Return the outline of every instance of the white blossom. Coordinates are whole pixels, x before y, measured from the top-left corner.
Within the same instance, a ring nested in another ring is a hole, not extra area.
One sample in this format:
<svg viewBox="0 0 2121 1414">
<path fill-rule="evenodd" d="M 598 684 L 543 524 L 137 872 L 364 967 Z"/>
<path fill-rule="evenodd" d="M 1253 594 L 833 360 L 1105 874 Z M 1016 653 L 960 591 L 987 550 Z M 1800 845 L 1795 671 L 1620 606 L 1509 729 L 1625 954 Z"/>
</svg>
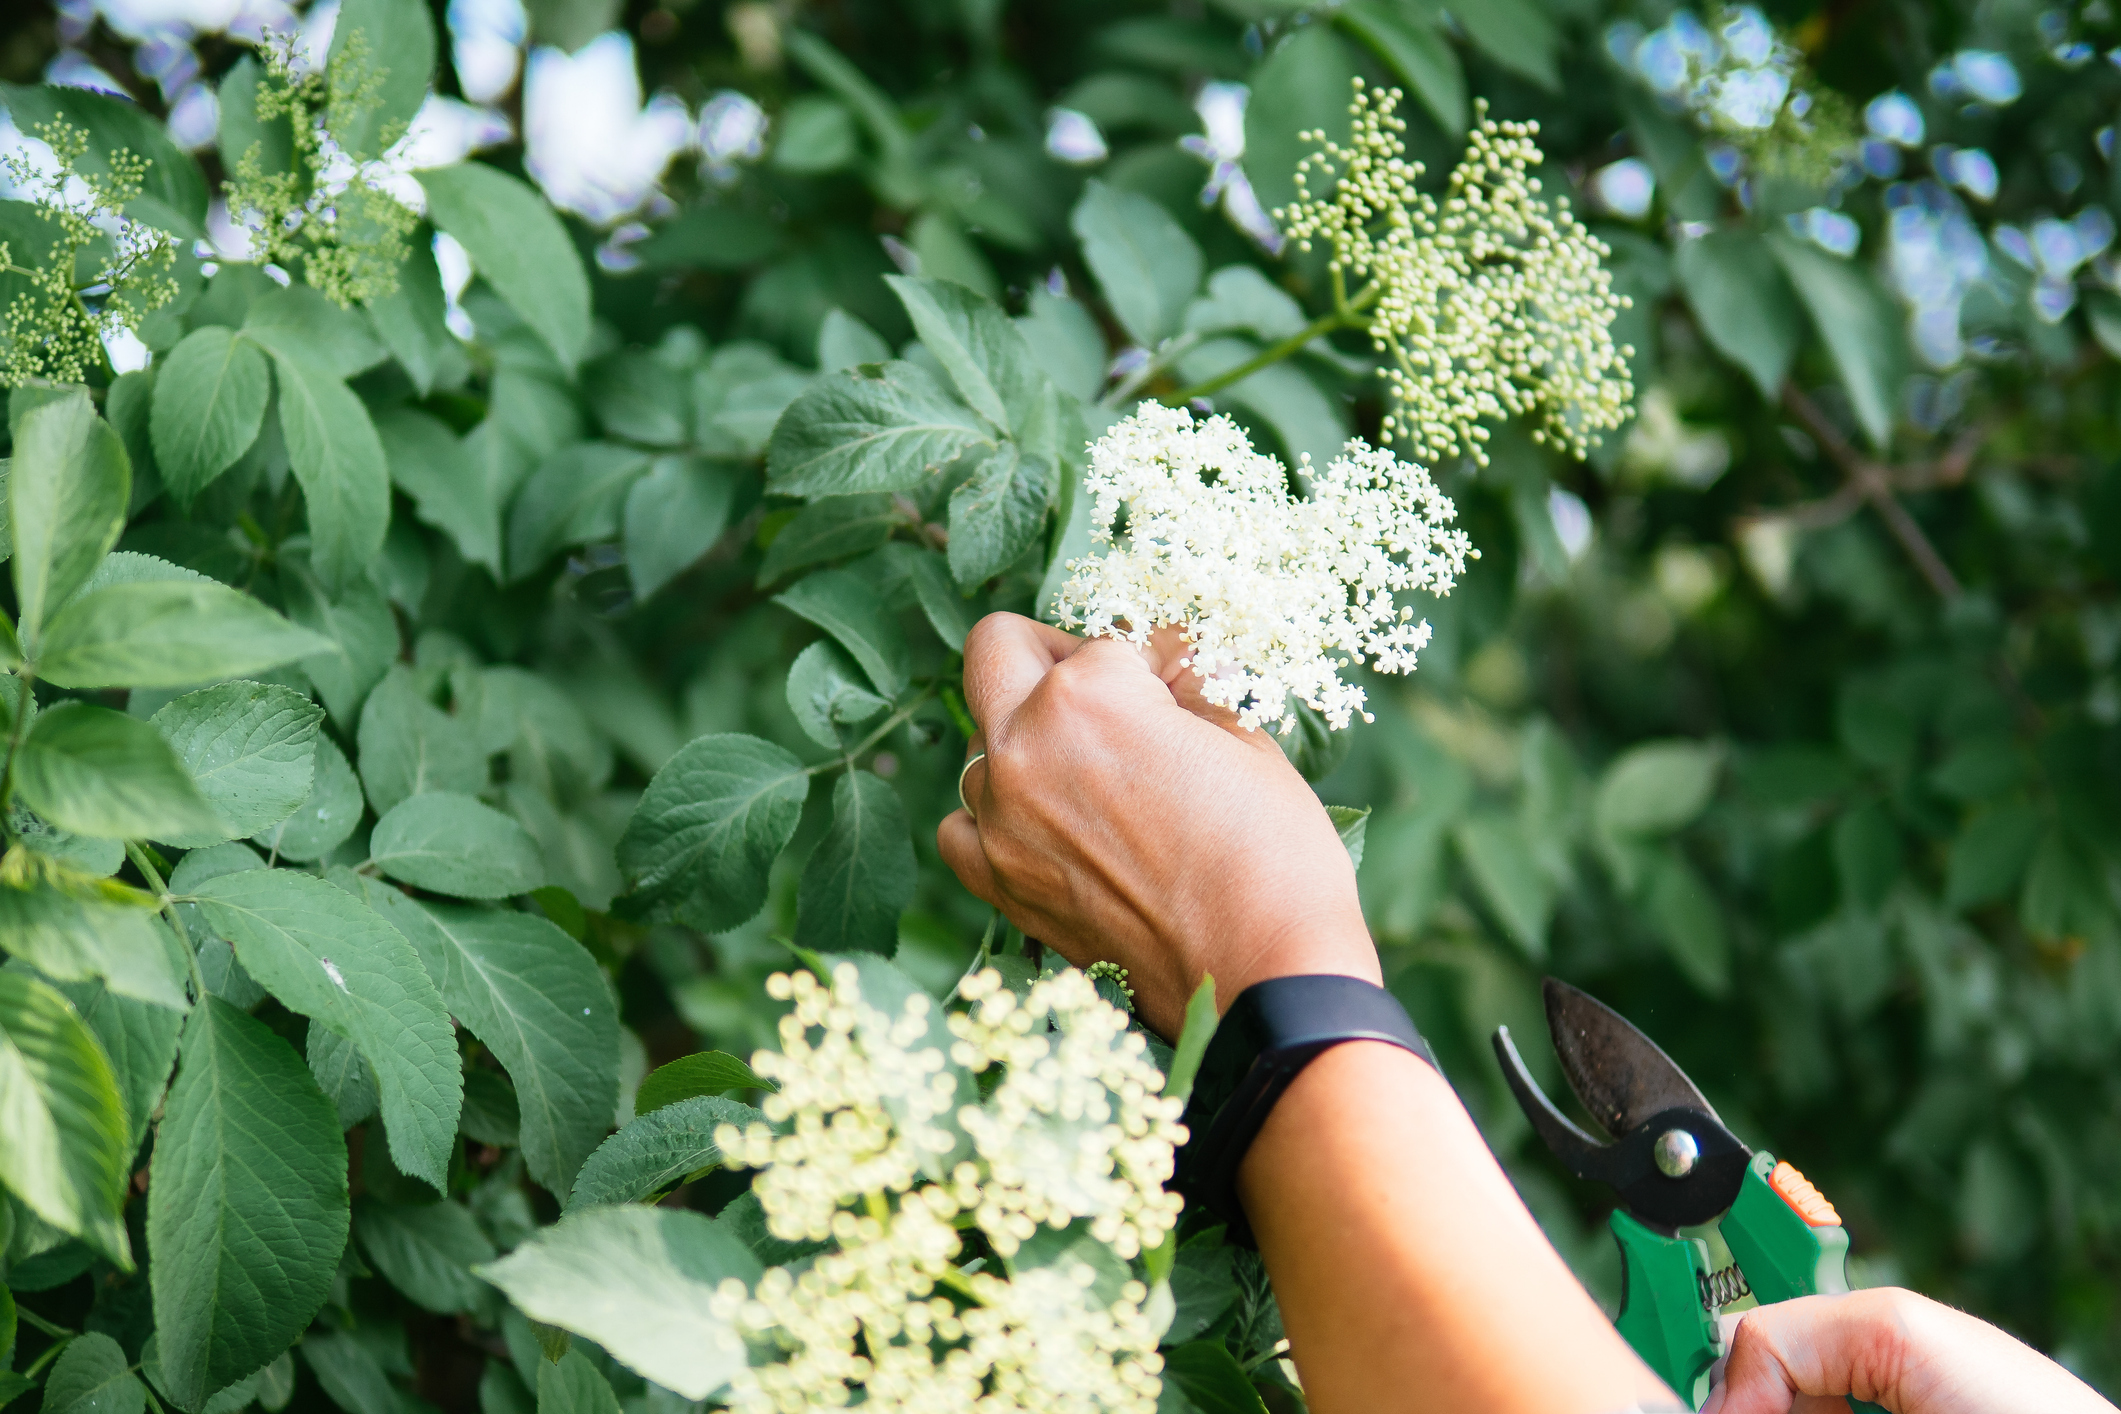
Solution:
<svg viewBox="0 0 2121 1414">
<path fill-rule="evenodd" d="M 1196 423 L 1188 411 L 1146 402 L 1094 444 L 1084 487 L 1092 498 L 1091 538 L 1104 552 L 1073 561 L 1057 601 L 1061 622 L 1089 633 L 1141 642 L 1161 624 L 1180 627 L 1207 700 L 1232 709 L 1248 729 L 1274 721 L 1286 735 L 1297 723 L 1292 699 L 1317 709 L 1336 730 L 1364 709 L 1365 693 L 1339 677 L 1339 668 L 1363 662 L 1384 673 L 1410 673 L 1431 629 L 1393 598 L 1400 589 L 1448 593 L 1471 551 L 1465 533 L 1447 528 L 1456 510 L 1423 469 L 1356 439 L 1323 471 L 1303 462 L 1309 497 L 1292 495 L 1283 463 L 1252 448 L 1242 428 L 1221 415 Z"/>
</svg>

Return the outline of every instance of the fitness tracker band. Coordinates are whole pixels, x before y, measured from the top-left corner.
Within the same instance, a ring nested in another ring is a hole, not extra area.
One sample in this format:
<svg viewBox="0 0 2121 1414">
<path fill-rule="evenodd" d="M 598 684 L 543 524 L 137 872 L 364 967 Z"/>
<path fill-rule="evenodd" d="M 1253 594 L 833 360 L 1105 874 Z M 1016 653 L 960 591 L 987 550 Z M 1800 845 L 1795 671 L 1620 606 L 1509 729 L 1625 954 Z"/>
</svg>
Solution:
<svg viewBox="0 0 2121 1414">
<path fill-rule="evenodd" d="M 1248 1247 L 1256 1246 L 1237 1194 L 1237 1169 L 1281 1094 L 1312 1060 L 1335 1045 L 1354 1040 L 1380 1041 L 1405 1049 L 1436 1068 L 1436 1060 L 1399 1001 L 1382 987 L 1342 974 L 1282 976 L 1257 983 L 1240 993 L 1223 1017 L 1207 1048 L 1183 1118 L 1191 1137 L 1178 1154 L 1173 1186 L 1191 1199 L 1202 1202 L 1227 1225 L 1225 1241 Z"/>
</svg>

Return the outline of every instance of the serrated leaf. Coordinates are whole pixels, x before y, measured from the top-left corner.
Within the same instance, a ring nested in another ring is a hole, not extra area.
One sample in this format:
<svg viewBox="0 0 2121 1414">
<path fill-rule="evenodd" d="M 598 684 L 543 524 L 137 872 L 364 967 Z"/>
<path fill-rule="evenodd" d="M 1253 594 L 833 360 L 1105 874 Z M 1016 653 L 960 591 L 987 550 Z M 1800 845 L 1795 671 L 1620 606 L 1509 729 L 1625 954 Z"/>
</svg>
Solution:
<svg viewBox="0 0 2121 1414">
<path fill-rule="evenodd" d="M 1164 1379 L 1177 1387 L 1198 1414 L 1266 1414 L 1265 1405 L 1233 1355 L 1221 1340 L 1200 1340 L 1164 1352 Z"/>
<path fill-rule="evenodd" d="M 2010 801 L 1979 813 L 1969 819 L 1951 846 L 1946 865 L 1946 905 L 1957 910 L 2007 897 L 2017 886 L 2040 841 L 2046 822 L 2040 810 L 2030 805 Z"/>
<path fill-rule="evenodd" d="M 268 349 L 287 351 L 310 361 L 335 379 L 348 379 L 379 364 L 389 355 L 373 334 L 369 322 L 353 309 L 343 308 L 314 286 L 299 282 L 263 293 L 252 301 L 244 316 L 242 335 Z"/>
<path fill-rule="evenodd" d="M 904 635 L 888 604 L 880 599 L 868 582 L 846 570 L 825 570 L 812 573 L 775 597 L 774 601 L 827 632 L 855 658 L 880 694 L 894 699 L 905 689 L 910 672 L 910 653 Z"/>
<path fill-rule="evenodd" d="M 497 577 L 501 571 L 501 510 L 486 476 L 465 445 L 440 419 L 413 409 L 392 409 L 381 413 L 374 421 L 392 481 L 412 498 L 421 520 L 449 535 L 466 561 L 484 566 Z"/>
<path fill-rule="evenodd" d="M 704 736 L 688 744 L 651 780 L 618 845 L 619 868 L 646 902 L 662 904 L 714 931 L 732 927 L 756 914 L 765 901 L 768 871 L 793 834 L 809 791 L 809 770 L 782 747 L 739 733 Z"/>
<path fill-rule="evenodd" d="M 694 1173 L 720 1165 L 724 1157 L 712 1138 L 718 1125 L 731 1124 L 741 1129 L 765 1118 L 756 1108 L 716 1095 L 695 1094 L 660 1106 L 627 1124 L 603 1143 L 583 1165 L 568 1200 L 569 1210 L 645 1201 L 681 1183 Z"/>
<path fill-rule="evenodd" d="M 1023 335 L 994 302 L 952 281 L 891 276 L 885 277 L 911 319 L 924 348 L 942 365 L 963 401 L 998 430 L 1017 427 L 1030 412 L 1046 381 Z"/>
<path fill-rule="evenodd" d="M 1368 821 L 1372 812 L 1370 807 L 1326 806 L 1327 812 L 1354 866 L 1359 869 L 1362 862 Z"/>
<path fill-rule="evenodd" d="M 590 335 L 590 291 L 581 261 L 559 218 L 533 188 L 491 166 L 470 161 L 453 167 L 422 171 L 416 175 L 427 193 L 432 222 L 462 244 L 477 271 L 515 312 L 550 346 L 570 375 L 585 350 Z"/>
<path fill-rule="evenodd" d="M 156 464 L 169 491 L 184 507 L 242 456 L 257 439 L 272 388 L 266 357 L 255 344 L 241 339 L 224 326 L 210 325 L 193 331 L 161 360 L 156 372 L 149 424 Z"/>
<path fill-rule="evenodd" d="M 397 288 L 368 302 L 368 313 L 376 333 L 423 398 L 431 394 L 455 358 L 461 358 L 455 337 L 446 322 L 447 304 L 430 241 L 415 239 L 397 278 Z"/>
<path fill-rule="evenodd" d="M 220 820 L 193 781 L 192 775 L 157 728 L 119 712 L 66 700 L 41 712 L 16 753 L 15 776 L 20 798 L 46 820 L 74 834 L 98 838 L 179 840 L 208 836 L 222 837 Z"/>
<path fill-rule="evenodd" d="M 100 982 L 53 982 L 53 987 L 68 999 L 95 1035 L 113 1069 L 114 1078 L 129 1121 L 127 1153 L 136 1153 L 169 1081 L 184 1020 L 179 1011 L 119 994 Z"/>
<path fill-rule="evenodd" d="M 623 536 L 629 576 L 636 596 L 647 599 L 713 548 L 728 526 L 737 491 L 736 470 L 729 464 L 699 457 L 667 456 L 657 458 L 646 475 L 633 483 L 627 493 L 623 514 Z"/>
<path fill-rule="evenodd" d="M 47 1414 L 142 1414 L 147 1396 L 146 1387 L 134 1373 L 125 1352 L 113 1338 L 100 1332 L 86 1331 L 67 1342 L 46 1379 L 42 1410 Z"/>
<path fill-rule="evenodd" d="M 147 162 L 139 193 L 125 204 L 126 213 L 153 226 L 191 239 L 205 235 L 207 186 L 197 163 L 171 141 L 163 123 L 137 103 L 89 89 L 51 84 L 26 85 L 0 84 L 0 103 L 21 131 L 33 134 L 40 125 L 62 120 L 85 134 L 90 142 L 77 170 L 96 175 L 109 175 L 112 156 L 120 149 Z"/>
<path fill-rule="evenodd" d="M 767 448 L 768 489 L 782 495 L 827 496 L 912 489 L 970 449 L 993 444 L 992 432 L 929 373 L 915 364 L 897 361 L 856 367 L 822 378 L 784 411 Z"/>
<path fill-rule="evenodd" d="M 547 1360 L 540 1363 L 537 1376 L 536 1414 L 620 1414 L 620 1404 L 609 1383 L 582 1352 L 572 1349 L 557 1361 Z"/>
<path fill-rule="evenodd" d="M 174 956 L 153 920 L 154 899 L 145 893 L 89 875 L 18 844 L 0 862 L 0 946 L 60 983 L 102 980 L 129 997 L 179 1011 L 185 1008 L 182 956 Z"/>
<path fill-rule="evenodd" d="M 896 948 L 898 916 L 912 900 L 918 873 L 903 802 L 894 787 L 869 771 L 849 769 L 834 785 L 832 824 L 806 864 L 798 890 L 797 943 L 824 952 L 870 952 L 888 955 Z"/>
<path fill-rule="evenodd" d="M 184 836 L 158 835 L 170 844 L 189 849 L 259 834 L 287 819 L 309 795 L 314 781 L 317 733 L 324 713 L 306 697 L 284 686 L 236 681 L 188 694 L 165 705 L 149 720 L 162 733 L 220 823 L 221 829 Z"/>
<path fill-rule="evenodd" d="M 652 447 L 680 448 L 692 440 L 688 407 L 690 390 L 685 370 L 641 349 L 624 349 L 599 360 L 584 372 L 584 392 L 591 409 L 607 435 Z"/>
<path fill-rule="evenodd" d="M 46 1224 L 82 1239 L 125 1270 L 131 1270 L 130 1249 L 121 1213 L 130 1157 L 127 1117 L 111 1066 L 92 1033 L 63 995 L 41 980 L 14 970 L 0 970 L 0 1115 L 6 1116 L 6 1143 L 0 1143 L 0 1184 Z"/>
<path fill-rule="evenodd" d="M 1048 458 L 1027 453 L 1014 442 L 1004 444 L 980 463 L 968 480 L 952 491 L 949 504 L 948 565 L 958 584 L 969 591 L 1011 566 L 1036 540 L 1057 485 L 1057 469 Z"/>
<path fill-rule="evenodd" d="M 895 527 L 906 523 L 907 517 L 889 493 L 825 497 L 806 506 L 776 532 L 762 562 L 757 582 L 763 587 L 790 571 L 826 560 L 846 558 L 868 552 L 885 543 Z"/>
<path fill-rule="evenodd" d="M 332 1103 L 342 1129 L 348 1129 L 376 1115 L 380 1104 L 380 1096 L 374 1072 L 353 1042 L 323 1026 L 310 1027 L 306 1039 L 307 1063 L 320 1088 Z"/>
<path fill-rule="evenodd" d="M 651 467 L 649 453 L 607 442 L 584 442 L 563 448 L 538 465 L 514 501 L 507 523 L 507 569 L 510 579 L 520 579 L 540 568 L 549 557 L 565 546 L 608 539 L 619 533 L 629 490 Z"/>
<path fill-rule="evenodd" d="M 385 875 L 426 890 L 461 898 L 498 899 L 528 892 L 546 882 L 545 860 L 535 840 L 516 821 L 466 795 L 437 791 L 409 796 L 378 820 L 371 837 L 370 857 Z"/>
<path fill-rule="evenodd" d="M 642 1080 L 634 1098 L 634 1114 L 643 1116 L 678 1101 L 704 1095 L 719 1095 L 733 1089 L 774 1089 L 773 1084 L 759 1076 L 739 1058 L 720 1051 L 708 1051 L 684 1057 L 659 1067 Z"/>
<path fill-rule="evenodd" d="M 406 798 L 428 791 L 449 791 L 471 796 L 486 787 L 489 773 L 486 758 L 469 724 L 440 710 L 425 698 L 411 672 L 401 669 L 388 673 L 370 695 L 362 710 L 357 742 L 360 773 L 370 803 L 381 815 Z"/>
<path fill-rule="evenodd" d="M 1071 229 L 1082 243 L 1083 258 L 1095 276 L 1114 316 L 1137 343 L 1151 348 L 1180 329 L 1186 307 L 1200 285 L 1204 267 L 1199 247 L 1165 210 L 1148 197 L 1092 179 L 1070 216 Z"/>
<path fill-rule="evenodd" d="M 354 1232 L 369 1261 L 398 1291 L 427 1310 L 443 1314 L 474 1310 L 487 1295 L 488 1287 L 472 1274 L 471 1268 L 494 1259 L 497 1253 L 491 1241 L 481 1232 L 469 1208 L 453 1202 L 400 1206 L 364 1198 L 355 1208 Z"/>
<path fill-rule="evenodd" d="M 413 120 L 425 100 L 436 61 L 436 37 L 433 18 L 423 0 L 344 0 L 334 27 L 327 65 L 343 68 L 344 76 L 334 75 L 335 83 L 363 93 L 369 101 L 355 107 L 344 123 L 334 128 L 333 136 L 343 149 L 357 158 L 379 158 Z"/>
<path fill-rule="evenodd" d="M 258 870 L 225 875 L 198 886 L 198 906 L 217 934 L 229 939 L 246 971 L 285 1005 L 353 1041 L 376 1074 L 392 1158 L 400 1170 L 442 1190 L 461 1103 L 462 1079 L 452 1028 L 440 997 L 405 938 L 350 894 L 316 878 L 286 870 Z"/>
<path fill-rule="evenodd" d="M 1637 745 L 1614 760 L 1599 781 L 1593 815 L 1600 829 L 1612 834 L 1659 835 L 1681 828 L 1699 815 L 1713 795 L 1722 755 L 1711 745 L 1677 740 Z"/>
<path fill-rule="evenodd" d="M 313 1330 L 304 1336 L 299 1348 L 329 1400 L 347 1414 L 404 1414 L 404 1399 L 392 1384 L 378 1354 L 349 1331 Z"/>
<path fill-rule="evenodd" d="M 278 380 L 278 413 L 291 467 L 303 493 L 311 538 L 310 561 L 321 582 L 333 593 L 341 593 L 368 572 L 382 548 L 390 517 L 390 480 L 383 449 L 364 403 L 327 367 L 312 360 L 303 344 L 282 329 L 247 330 L 246 334 L 271 350 Z"/>
<path fill-rule="evenodd" d="M 751 1286 L 762 1273 L 758 1261 L 742 1243 L 697 1212 L 609 1206 L 569 1214 L 478 1274 L 502 1289 L 524 1314 L 594 1340 L 624 1366 L 689 1399 L 704 1399 L 719 1391 L 747 1363 L 743 1341 L 728 1321 L 714 1313 L 713 1294 L 720 1281 L 733 1278 Z"/>
<path fill-rule="evenodd" d="M 36 649 L 46 620 L 89 579 L 124 527 L 131 486 L 129 462 L 117 432 L 97 416 L 85 390 L 77 390 L 43 402 L 14 422 L 14 445 L 6 487 L 13 549 L 11 565 L 17 600 L 16 629 L 25 647 Z"/>
<path fill-rule="evenodd" d="M 1780 231 L 1768 235 L 1768 244 L 1803 303 L 1829 351 L 1860 426 L 1873 447 L 1884 448 L 1890 439 L 1905 362 L 1904 320 L 1898 308 L 1867 270 Z"/>
<path fill-rule="evenodd" d="M 554 1194 L 567 1193 L 582 1162 L 608 1131 L 618 1088 L 618 1018 L 611 991 L 588 952 L 545 919 L 521 912 L 418 903 L 375 881 L 337 873 L 335 881 L 357 885 L 363 898 L 412 944 L 452 1014 L 495 1054 L 513 1082 L 520 1115 L 521 1148 L 532 1177 Z"/>
<path fill-rule="evenodd" d="M 1674 254 L 1673 267 L 1702 332 L 1715 349 L 1747 372 L 1765 401 L 1779 401 L 1781 387 L 1803 338 L 1803 318 L 1792 290 L 1765 241 L 1750 229 L 1731 227 L 1682 243 Z"/>
<path fill-rule="evenodd" d="M 362 817 L 364 804 L 359 780 L 336 743 L 321 734 L 314 741 L 315 765 L 310 792 L 285 820 L 253 837 L 253 843 L 283 858 L 305 863 L 324 858 L 350 837 Z"/>
<path fill-rule="evenodd" d="M 1334 18 L 1370 48 L 1411 91 L 1446 134 L 1455 137 L 1465 133 L 1468 113 L 1466 83 L 1462 65 L 1447 36 L 1416 8 L 1386 0 L 1356 0 L 1334 11 Z"/>
<path fill-rule="evenodd" d="M 806 735 L 825 748 L 839 750 L 843 745 L 841 727 L 853 727 L 873 719 L 890 706 L 889 700 L 875 693 L 851 657 L 833 641 L 825 638 L 804 648 L 790 668 L 785 691 L 791 712 Z"/>
<path fill-rule="evenodd" d="M 1482 814 L 1461 822 L 1454 833 L 1460 854 L 1478 890 L 1512 942 L 1534 961 L 1546 957 L 1548 927 L 1554 910 L 1556 889 L 1518 823 L 1498 815 Z"/>
<path fill-rule="evenodd" d="M 71 688 L 132 687 L 190 687 L 202 682 L 258 673 L 332 648 L 326 639 L 283 618 L 257 600 L 216 582 L 159 580 L 110 583 L 75 598 L 51 618 L 37 654 L 37 676 L 56 685 Z"/>
</svg>

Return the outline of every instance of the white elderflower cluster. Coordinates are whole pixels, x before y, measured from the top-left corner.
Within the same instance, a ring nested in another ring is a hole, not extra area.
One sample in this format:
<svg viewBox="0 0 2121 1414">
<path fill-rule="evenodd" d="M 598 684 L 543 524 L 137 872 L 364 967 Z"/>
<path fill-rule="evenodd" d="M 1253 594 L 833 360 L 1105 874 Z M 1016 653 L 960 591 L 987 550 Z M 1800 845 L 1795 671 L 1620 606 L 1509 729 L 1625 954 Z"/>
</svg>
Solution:
<svg viewBox="0 0 2121 1414">
<path fill-rule="evenodd" d="M 1188 411 L 1146 402 L 1093 445 L 1084 486 L 1092 497 L 1091 538 L 1105 552 L 1073 561 L 1056 602 L 1061 623 L 1089 634 L 1142 642 L 1160 625 L 1176 625 L 1190 645 L 1189 663 L 1204 682 L 1203 697 L 1235 712 L 1247 730 L 1275 722 L 1285 735 L 1297 725 L 1293 702 L 1309 704 L 1336 730 L 1364 711 L 1365 692 L 1338 675 L 1351 662 L 1389 673 L 1411 673 L 1431 628 L 1393 598 L 1402 589 L 1448 594 L 1472 552 L 1464 532 L 1448 528 L 1456 509 L 1423 469 L 1356 439 L 1323 471 L 1303 460 L 1310 496 L 1291 495 L 1287 470 L 1277 458 L 1254 451 L 1241 427 L 1221 415 L 1197 423 Z M 1116 528 L 1124 506 L 1125 534 Z"/>
<path fill-rule="evenodd" d="M 1498 123 L 1481 114 L 1441 202 L 1417 188 L 1424 167 L 1406 159 L 1396 89 L 1373 91 L 1357 78 L 1346 147 L 1316 132 L 1301 135 L 1319 146 L 1297 168 L 1298 202 L 1274 214 L 1302 250 L 1326 242 L 1336 282 L 1351 277 L 1370 281 L 1368 328 L 1395 396 L 1396 409 L 1382 424 L 1386 443 L 1405 437 L 1417 454 L 1435 461 L 1466 452 L 1485 465 L 1483 422 L 1530 414 L 1536 438 L 1583 456 L 1602 434 L 1624 422 L 1633 392 L 1625 361 L 1632 351 L 1611 341 L 1611 323 L 1629 301 L 1614 292 L 1602 259 L 1610 253 L 1563 205 L 1548 205 L 1531 170 L 1543 161 L 1533 123 Z"/>
<path fill-rule="evenodd" d="M 1123 1260 L 1173 1230 L 1182 1200 L 1163 1191 L 1183 1131 L 1143 1041 L 1082 973 L 1062 972 L 1017 998 L 990 969 L 965 981 L 971 1012 L 948 1016 L 949 1056 L 933 1038 L 931 1000 L 915 993 L 892 1015 L 863 1000 L 858 969 L 843 963 L 827 985 L 806 972 L 772 977 L 768 992 L 795 1005 L 780 1026 L 781 1051 L 755 1055 L 754 1068 L 780 1085 L 764 1106 L 773 1125 L 721 1126 L 715 1138 L 731 1165 L 759 1168 L 754 1187 L 774 1236 L 830 1243 L 808 1263 L 768 1270 L 754 1289 L 725 1281 L 715 1304 L 753 1342 L 778 1353 L 733 1381 L 728 1399 L 743 1414 L 848 1406 L 936 1414 L 948 1411 L 1153 1414 L 1160 1387 L 1159 1327 L 1143 1310 L 1149 1290 L 1137 1280 L 1101 1297 L 1090 1265 L 1067 1261 L 1005 1275 L 958 1268 L 962 1227 L 977 1227 L 997 1255 L 1013 1257 L 1044 1223 L 1058 1229 L 1080 1219 Z M 960 1092 L 953 1064 L 973 1071 L 1006 1068 L 988 1101 L 951 1110 Z"/>
</svg>

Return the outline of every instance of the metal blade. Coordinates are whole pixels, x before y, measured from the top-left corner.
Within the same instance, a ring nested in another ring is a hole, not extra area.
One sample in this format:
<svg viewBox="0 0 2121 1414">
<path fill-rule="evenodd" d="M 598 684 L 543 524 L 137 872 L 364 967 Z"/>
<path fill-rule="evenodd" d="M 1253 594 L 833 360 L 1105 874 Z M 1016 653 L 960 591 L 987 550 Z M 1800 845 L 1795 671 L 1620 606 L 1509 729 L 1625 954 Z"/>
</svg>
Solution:
<svg viewBox="0 0 2121 1414">
<path fill-rule="evenodd" d="M 1616 1012 L 1580 990 L 1550 977 L 1544 981 L 1544 1001 L 1551 1034 L 1565 1078 L 1593 1118 L 1615 1139 L 1623 1137 L 1660 1112 L 1679 1107 L 1691 1107 L 1719 1120 L 1711 1106 L 1676 1064 L 1652 1040 Z"/>
</svg>

